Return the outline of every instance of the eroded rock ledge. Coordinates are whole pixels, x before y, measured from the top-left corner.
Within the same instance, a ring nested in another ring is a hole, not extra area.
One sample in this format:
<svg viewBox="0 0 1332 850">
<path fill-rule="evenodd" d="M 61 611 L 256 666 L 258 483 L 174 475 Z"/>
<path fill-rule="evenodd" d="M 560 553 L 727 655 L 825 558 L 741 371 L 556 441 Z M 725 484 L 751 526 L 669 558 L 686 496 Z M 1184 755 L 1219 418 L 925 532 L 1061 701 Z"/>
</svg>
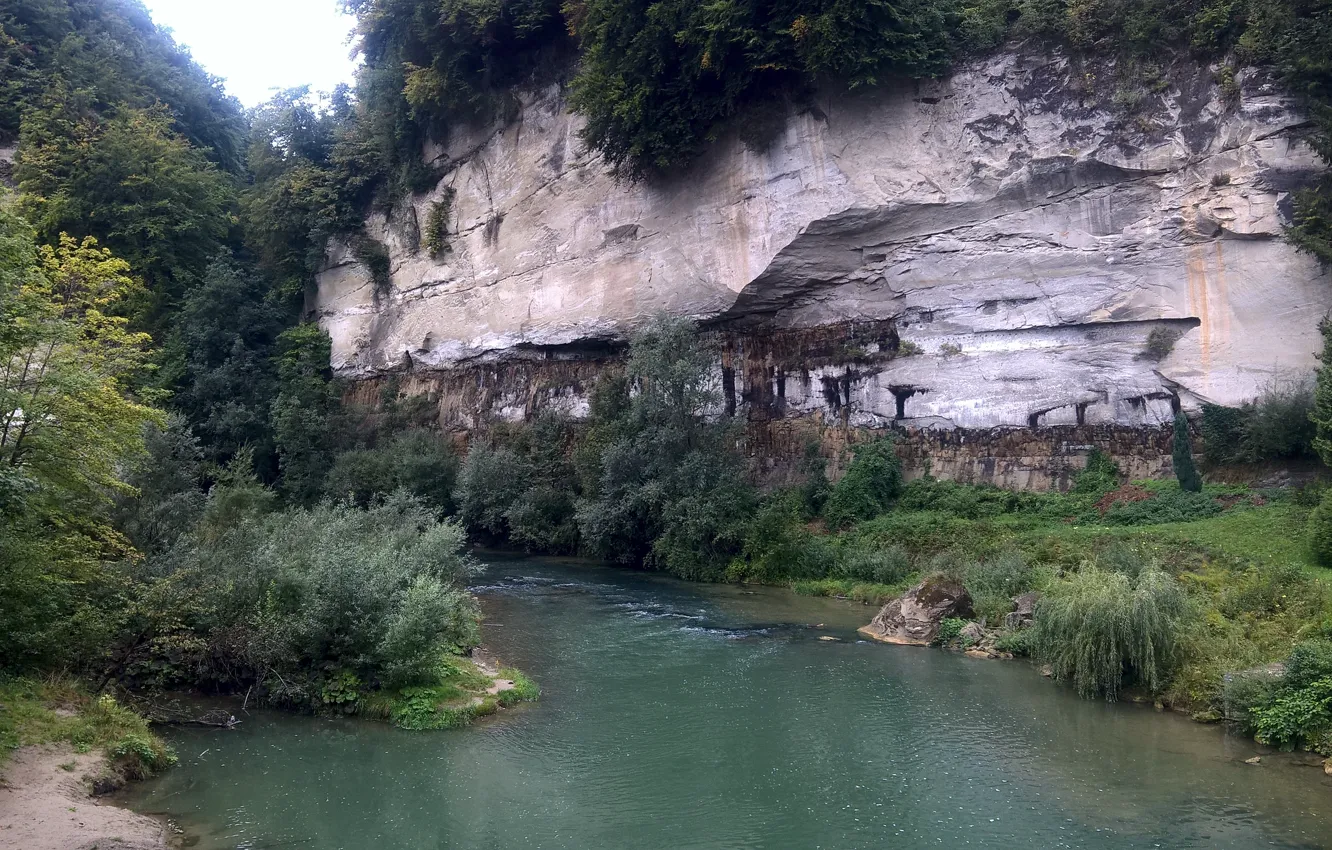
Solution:
<svg viewBox="0 0 1332 850">
<path fill-rule="evenodd" d="M 1236 94 L 1223 93 L 1206 67 L 1176 66 L 1167 87 L 1130 116 L 1113 111 L 1107 71 L 1060 58 L 1005 54 L 944 79 L 824 98 L 790 118 L 783 135 L 764 153 L 725 139 L 691 173 L 662 185 L 617 185 L 577 139 L 581 119 L 569 113 L 558 87 L 526 95 L 516 120 L 459 137 L 431 155 L 448 171 L 434 191 L 369 222 L 368 233 L 390 249 L 392 280 L 378 286 L 345 246 L 332 246 L 314 308 L 333 338 L 334 367 L 351 378 L 404 374 L 406 391 L 436 389 L 442 424 L 466 428 L 489 417 L 518 418 L 545 404 L 578 416 L 596 371 L 633 326 L 660 312 L 699 318 L 721 338 L 718 378 L 729 406 L 757 421 L 789 419 L 867 428 L 895 425 L 961 430 L 1117 427 L 1153 429 L 1179 409 L 1247 400 L 1274 374 L 1313 368 L 1319 318 L 1332 308 L 1332 279 L 1281 239 L 1291 192 L 1322 167 L 1301 136 L 1305 120 L 1274 84 L 1257 71 L 1240 72 Z M 432 259 L 421 234 L 447 197 L 447 249 Z"/>
</svg>

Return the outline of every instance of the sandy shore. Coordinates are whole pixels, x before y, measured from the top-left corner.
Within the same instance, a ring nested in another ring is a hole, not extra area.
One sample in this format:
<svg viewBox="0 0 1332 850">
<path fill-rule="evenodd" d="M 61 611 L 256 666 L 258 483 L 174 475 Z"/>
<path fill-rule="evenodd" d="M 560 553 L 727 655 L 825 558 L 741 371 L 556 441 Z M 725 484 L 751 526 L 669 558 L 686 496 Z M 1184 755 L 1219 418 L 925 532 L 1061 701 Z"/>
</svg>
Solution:
<svg viewBox="0 0 1332 850">
<path fill-rule="evenodd" d="M 0 777 L 0 850 L 166 850 L 172 846 L 172 830 L 161 822 L 100 801 L 89 794 L 89 784 L 84 778 L 97 775 L 105 762 L 100 754 L 76 755 L 68 746 L 25 747 L 15 751 Z"/>
</svg>

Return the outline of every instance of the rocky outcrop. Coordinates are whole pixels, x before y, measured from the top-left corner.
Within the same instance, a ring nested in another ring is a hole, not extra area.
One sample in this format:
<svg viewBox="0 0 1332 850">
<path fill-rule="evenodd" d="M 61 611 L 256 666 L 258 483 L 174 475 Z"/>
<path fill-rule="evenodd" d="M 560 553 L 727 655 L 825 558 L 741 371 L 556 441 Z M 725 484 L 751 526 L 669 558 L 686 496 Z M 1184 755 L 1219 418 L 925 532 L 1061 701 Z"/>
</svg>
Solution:
<svg viewBox="0 0 1332 850">
<path fill-rule="evenodd" d="M 1030 626 L 1034 620 L 1036 603 L 1040 600 L 1040 592 L 1030 591 L 1012 598 L 1013 610 L 1005 615 L 1003 626 L 1006 630 L 1016 630 Z"/>
<path fill-rule="evenodd" d="M 1301 136 L 1306 120 L 1260 71 L 1242 71 L 1233 90 L 1221 90 L 1211 69 L 1182 64 L 1130 114 L 1115 109 L 1109 71 L 1060 58 L 1004 54 L 943 79 L 887 86 L 859 94 L 826 94 L 789 117 L 784 133 L 764 152 L 724 138 L 687 174 L 661 184 L 617 184 L 578 139 L 580 124 L 557 87 L 526 94 L 514 120 L 457 136 L 429 154 L 445 175 L 433 191 L 369 220 L 367 232 L 390 251 L 391 279 L 376 282 L 347 246 L 332 245 L 313 307 L 332 337 L 334 366 L 344 376 L 459 374 L 473 384 L 483 364 L 502 386 L 516 364 L 599 360 L 636 324 L 660 312 L 696 317 L 715 329 L 723 355 L 717 374 L 730 405 L 754 418 L 812 417 L 853 427 L 986 428 L 1157 424 L 1204 401 L 1233 404 L 1252 397 L 1273 374 L 1312 368 L 1318 319 L 1332 307 L 1332 280 L 1282 239 L 1292 192 L 1322 166 Z M 585 381 L 549 389 L 568 410 L 585 409 Z M 442 220 L 441 251 L 431 257 L 429 228 Z M 514 415 L 478 406 L 468 416 Z M 476 398 L 505 398 L 504 387 Z"/>
<path fill-rule="evenodd" d="M 861 634 L 882 642 L 898 644 L 926 646 L 933 642 L 944 619 L 969 617 L 973 614 L 971 597 L 961 583 L 954 580 L 936 576 L 925 580 L 897 598 L 885 604 L 869 625 L 859 628 Z"/>
</svg>

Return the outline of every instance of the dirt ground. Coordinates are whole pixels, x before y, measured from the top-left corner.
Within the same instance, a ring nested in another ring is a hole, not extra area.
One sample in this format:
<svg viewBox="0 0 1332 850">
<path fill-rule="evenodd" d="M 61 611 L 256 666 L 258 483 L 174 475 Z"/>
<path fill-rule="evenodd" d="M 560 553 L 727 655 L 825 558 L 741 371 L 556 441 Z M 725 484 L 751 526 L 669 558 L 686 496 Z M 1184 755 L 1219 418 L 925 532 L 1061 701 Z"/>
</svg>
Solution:
<svg viewBox="0 0 1332 850">
<path fill-rule="evenodd" d="M 15 751 L 0 777 L 0 850 L 167 850 L 172 847 L 173 831 L 164 823 L 100 801 L 91 795 L 84 777 L 97 775 L 105 762 L 99 754 L 76 755 L 68 746 L 23 747 Z"/>
</svg>

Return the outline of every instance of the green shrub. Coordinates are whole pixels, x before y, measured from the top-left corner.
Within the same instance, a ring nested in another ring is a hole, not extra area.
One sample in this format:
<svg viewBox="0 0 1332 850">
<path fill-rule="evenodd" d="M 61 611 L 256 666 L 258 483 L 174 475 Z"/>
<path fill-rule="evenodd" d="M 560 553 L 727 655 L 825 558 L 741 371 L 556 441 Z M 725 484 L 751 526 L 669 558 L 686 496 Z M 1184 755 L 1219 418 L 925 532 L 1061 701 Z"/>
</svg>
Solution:
<svg viewBox="0 0 1332 850">
<path fill-rule="evenodd" d="M 894 511 L 857 525 L 848 535 L 853 540 L 879 548 L 897 544 L 917 558 L 950 551 L 953 560 L 985 554 L 992 550 L 1006 534 L 1005 529 L 984 521 L 971 521 L 939 512 L 900 512 Z"/>
<path fill-rule="evenodd" d="M 1299 249 L 1317 257 L 1324 263 L 1332 262 L 1332 179 L 1325 174 L 1319 180 L 1295 193 L 1292 223 L 1287 232 L 1287 238 Z M 1327 133 L 1327 121 L 1323 120 L 1323 149 L 1328 148 Z M 1326 93 L 1320 98 L 1326 103 Z"/>
<path fill-rule="evenodd" d="M 730 420 L 709 418 L 720 399 L 712 379 L 713 353 L 702 345 L 696 327 L 687 320 L 660 317 L 632 337 L 626 382 L 612 379 L 599 385 L 584 450 L 578 455 L 583 491 L 576 507 L 579 532 L 587 553 L 620 563 L 643 564 L 690 578 L 720 578 L 743 546 L 756 499 L 753 489 L 744 479 L 744 469 Z"/>
<path fill-rule="evenodd" d="M 858 521 L 870 519 L 886 511 L 902 490 L 903 483 L 900 459 L 895 455 L 892 437 L 886 437 L 856 447 L 853 459 L 842 479 L 834 485 L 824 507 L 823 516 L 831 528 L 844 528 Z"/>
<path fill-rule="evenodd" d="M 958 639 L 962 630 L 967 624 L 967 620 L 959 618 L 943 618 L 933 641 L 934 645 L 943 646 L 947 645 Z"/>
<path fill-rule="evenodd" d="M 1030 498 L 1033 494 L 1022 494 L 985 485 L 975 486 L 928 478 L 921 478 L 906 484 L 896 504 L 896 509 L 908 511 L 935 511 L 968 519 L 979 519 L 1015 512 L 1031 507 L 1035 499 Z"/>
<path fill-rule="evenodd" d="M 863 541 L 850 540 L 841 548 L 833 571 L 835 577 L 854 581 L 886 585 L 897 585 L 914 571 L 906 549 L 898 545 L 878 547 L 869 545 Z"/>
<path fill-rule="evenodd" d="M 1033 637 L 1037 657 L 1049 664 L 1057 677 L 1070 679 L 1082 696 L 1102 695 L 1113 701 L 1126 680 L 1154 692 L 1158 690 L 1181 660 L 1183 633 L 1190 611 L 1184 591 L 1172 577 L 1154 567 L 1142 570 L 1136 579 L 1089 565 L 1049 588 L 1037 605 Z"/>
<path fill-rule="evenodd" d="M 449 250 L 448 230 L 457 191 L 451 186 L 444 189 L 440 200 L 431 204 L 427 220 L 424 243 L 431 257 L 436 259 Z"/>
<path fill-rule="evenodd" d="M 742 549 L 746 538 L 746 528 L 752 512 L 753 490 L 740 476 L 730 457 L 710 452 L 699 452 L 689 455 L 675 472 L 677 484 L 683 485 L 683 494 L 665 505 L 661 513 L 662 527 L 660 535 L 654 540 L 646 564 L 687 580 L 722 580 L 725 568 Z"/>
<path fill-rule="evenodd" d="M 1314 449 L 1325 465 L 1332 466 L 1332 316 L 1324 316 L 1318 326 L 1322 341 L 1322 348 L 1318 357 L 1321 364 L 1316 373 L 1314 395 L 1314 406 L 1310 416 L 1315 428 Z M 1324 186 L 1327 193 L 1327 201 L 1332 205 L 1332 180 L 1324 179 Z M 1326 261 L 1332 262 L 1332 257 L 1324 255 Z"/>
<path fill-rule="evenodd" d="M 1121 573 L 1133 579 L 1137 577 L 1144 567 L 1150 566 L 1150 562 L 1145 559 L 1141 554 L 1126 543 L 1116 541 L 1111 543 L 1099 552 L 1095 558 L 1097 566 L 1102 569 Z"/>
<path fill-rule="evenodd" d="M 1092 449 L 1088 456 L 1086 467 L 1076 475 L 1070 492 L 1077 494 L 1094 494 L 1114 489 L 1120 485 L 1121 474 L 1117 465 L 1110 456 L 1098 449 Z"/>
<path fill-rule="evenodd" d="M 336 501 L 346 499 L 360 507 L 365 507 L 399 489 L 405 489 L 435 509 L 441 515 L 452 513 L 454 509 L 453 493 L 459 464 L 450 446 L 438 436 L 425 431 L 414 430 L 398 434 L 383 445 L 341 452 L 335 459 L 324 482 L 324 491 L 327 497 Z"/>
<path fill-rule="evenodd" d="M 1216 600 L 1217 608 L 1228 617 L 1237 618 L 1247 615 L 1274 615 L 1294 611 L 1302 615 L 1314 613 L 1309 608 L 1321 605 L 1321 592 L 1317 584 L 1299 564 L 1280 562 L 1253 565 L 1242 571 L 1229 572 Z"/>
<path fill-rule="evenodd" d="M 970 563 L 963 568 L 961 577 L 965 587 L 972 597 L 974 610 L 978 618 L 982 618 L 991 626 L 1002 624 L 1003 616 L 1012 610 L 1012 598 L 1035 587 L 1038 582 L 1038 572 L 1032 567 L 1021 553 L 1009 550 L 1001 553 L 995 557 Z"/>
<path fill-rule="evenodd" d="M 341 504 L 279 513 L 243 512 L 232 515 L 230 525 L 184 541 L 153 566 L 160 579 L 151 590 L 167 617 L 161 628 L 182 629 L 201 638 L 204 646 L 190 658 L 161 658 L 179 668 L 186 682 L 241 689 L 257 683 L 277 701 L 319 708 L 323 695 L 360 692 L 358 681 L 370 689 L 432 681 L 442 657 L 478 643 L 477 604 L 462 586 L 477 566 L 465 553 L 465 535 L 457 524 L 439 521 L 420 501 L 400 491 L 365 511 Z M 171 646 L 154 640 L 138 651 L 138 664 L 151 666 L 154 651 Z"/>
<path fill-rule="evenodd" d="M 817 443 L 810 443 L 806 449 L 801 471 L 805 474 L 805 480 L 798 489 L 799 500 L 801 505 L 803 518 L 811 520 L 821 515 L 824 506 L 831 491 L 831 486 L 826 473 L 826 461 L 819 455 L 819 447 Z"/>
<path fill-rule="evenodd" d="M 1188 422 L 1181 412 L 1175 415 L 1172 451 L 1172 462 L 1175 474 L 1182 490 L 1197 493 L 1202 490 L 1202 481 L 1193 459 Z"/>
<path fill-rule="evenodd" d="M 1228 407 L 1209 403 L 1203 403 L 1200 429 L 1203 440 L 1206 462 L 1212 466 L 1243 461 L 1247 453 L 1244 434 L 1247 417 L 1247 411 L 1243 408 Z"/>
<path fill-rule="evenodd" d="M 1006 632 L 995 641 L 995 648 L 1002 652 L 1008 652 L 1015 656 L 1024 657 L 1032 655 L 1034 650 L 1033 643 L 1033 630 L 1029 628 L 1025 628 Z"/>
<path fill-rule="evenodd" d="M 1332 568 L 1332 488 L 1325 491 L 1319 504 L 1309 516 L 1308 531 L 1310 546 L 1316 561 L 1325 567 Z"/>
<path fill-rule="evenodd" d="M 1253 709 L 1255 736 L 1260 742 L 1290 750 L 1304 742 L 1321 739 L 1332 726 L 1332 677 L 1316 680 L 1300 688 L 1282 687 L 1267 705 Z"/>
<path fill-rule="evenodd" d="M 509 531 L 509 540 L 529 551 L 556 554 L 573 554 L 578 548 L 578 529 L 576 521 L 576 509 L 572 495 L 567 488 L 558 488 L 543 484 L 528 488 L 509 508 L 505 515 Z"/>
<path fill-rule="evenodd" d="M 1332 754 L 1332 640 L 1316 639 L 1301 642 L 1292 650 L 1285 664 L 1284 676 L 1276 678 L 1254 674 L 1242 674 L 1228 677 L 1224 693 L 1228 714 L 1237 717 L 1244 731 L 1253 733 L 1260 742 L 1287 749 L 1302 745 Z"/>
<path fill-rule="evenodd" d="M 510 448 L 493 448 L 478 441 L 472 445 L 459 471 L 457 486 L 453 496 L 458 508 L 458 518 L 470 531 L 483 533 L 498 539 L 506 539 L 509 533 L 509 513 L 523 497 L 530 485 L 531 471 L 530 465 Z"/>
<path fill-rule="evenodd" d="M 361 236 L 353 241 L 352 248 L 354 256 L 365 268 L 373 281 L 377 296 L 387 292 L 391 285 L 391 260 L 388 248 L 384 243 L 369 237 Z"/>
<path fill-rule="evenodd" d="M 1160 490 L 1147 500 L 1128 502 L 1117 502 L 1110 507 L 1101 519 L 1106 525 L 1146 525 L 1194 521 L 1218 515 L 1223 512 L 1222 506 L 1211 496 L 1182 489 Z"/>
<path fill-rule="evenodd" d="M 1311 417 L 1314 407 L 1314 381 L 1312 376 L 1286 376 L 1273 379 L 1265 384 L 1255 400 L 1238 408 L 1204 404 L 1201 428 L 1208 464 L 1250 463 L 1306 457 L 1314 454 L 1313 443 L 1316 431 Z"/>
<path fill-rule="evenodd" d="M 532 680 L 519 670 L 508 667 L 499 669 L 499 678 L 511 680 L 514 684 L 514 688 L 499 693 L 499 701 L 501 705 L 508 706 L 525 701 L 534 701 L 538 699 L 540 694 L 540 688 Z"/>
<path fill-rule="evenodd" d="M 1300 642 L 1292 651 L 1285 664 L 1286 670 L 1283 685 L 1292 688 L 1301 688 L 1309 686 L 1319 680 L 1332 678 L 1332 640 L 1324 639 L 1317 639 Z"/>
<path fill-rule="evenodd" d="M 201 488 L 202 452 L 198 438 L 194 436 L 183 417 L 170 416 L 164 429 L 152 423 L 145 428 L 145 454 L 126 466 L 126 482 L 136 490 L 131 494 L 117 494 L 113 523 L 127 535 L 141 552 L 155 553 L 169 547 L 197 521 L 203 507 L 204 495 Z M 3 483 L 0 483 L 0 512 L 4 511 Z"/>
<path fill-rule="evenodd" d="M 1175 329 L 1164 327 L 1156 327 L 1151 330 L 1146 341 L 1142 358 L 1160 362 L 1172 353 L 1176 344 L 1182 333 Z M 1126 110 L 1131 112 L 1136 107 L 1136 103 Z M 1119 98 L 1118 92 L 1115 98 Z M 1139 89 L 1138 94 L 1142 94 Z"/>
<path fill-rule="evenodd" d="M 1281 495 L 1288 496 L 1295 505 L 1306 508 L 1314 508 L 1318 505 L 1329 488 L 1326 479 L 1315 479 L 1295 487 L 1292 491 L 1282 491 Z"/>
<path fill-rule="evenodd" d="M 1314 382 L 1312 376 L 1297 375 L 1276 378 L 1265 384 L 1256 400 L 1247 410 L 1248 416 L 1245 428 L 1243 458 L 1250 462 L 1296 458 L 1312 455 L 1315 430 L 1311 417 L 1314 405 Z"/>
<path fill-rule="evenodd" d="M 732 578 L 769 583 L 775 583 L 785 580 L 823 576 L 832 561 L 829 553 L 813 550 L 813 535 L 805 528 L 801 514 L 802 505 L 789 495 L 769 499 L 756 513 L 747 528 L 742 550 L 743 566 L 731 570 Z M 816 560 L 812 555 L 824 555 Z"/>
<path fill-rule="evenodd" d="M 1221 696 L 1224 719 L 1235 723 L 1241 732 L 1248 735 L 1254 735 L 1256 719 L 1255 711 L 1270 704 L 1273 698 L 1279 683 L 1272 677 L 1259 673 L 1239 672 L 1226 675 L 1223 682 Z"/>
</svg>

